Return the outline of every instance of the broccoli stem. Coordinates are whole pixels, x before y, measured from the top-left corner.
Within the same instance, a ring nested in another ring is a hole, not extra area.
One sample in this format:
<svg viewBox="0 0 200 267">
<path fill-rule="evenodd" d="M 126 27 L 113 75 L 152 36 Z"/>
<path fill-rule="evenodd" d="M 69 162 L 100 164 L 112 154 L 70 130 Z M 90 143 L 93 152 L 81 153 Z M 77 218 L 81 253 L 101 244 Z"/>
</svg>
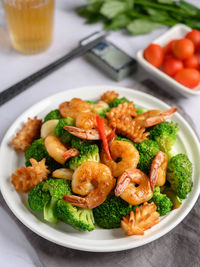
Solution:
<svg viewBox="0 0 200 267">
<path fill-rule="evenodd" d="M 50 201 L 50 202 L 47 203 L 44 207 L 44 218 L 45 220 L 54 224 L 55 224 L 59 221 L 58 220 L 56 212 L 57 199 L 56 199 L 52 197 Z"/>
</svg>

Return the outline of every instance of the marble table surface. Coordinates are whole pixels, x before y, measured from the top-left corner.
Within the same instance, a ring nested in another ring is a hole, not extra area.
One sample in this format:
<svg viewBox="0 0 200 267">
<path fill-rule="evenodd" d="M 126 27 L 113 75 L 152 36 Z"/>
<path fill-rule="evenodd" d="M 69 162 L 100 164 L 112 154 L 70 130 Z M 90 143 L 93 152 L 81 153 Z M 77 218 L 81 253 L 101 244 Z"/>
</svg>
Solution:
<svg viewBox="0 0 200 267">
<path fill-rule="evenodd" d="M 56 2 L 54 41 L 50 49 L 41 54 L 28 56 L 17 53 L 12 48 L 9 40 L 4 13 L 0 3 L 0 78 L 1 76 L 0 91 L 1 91 L 18 81 L 63 55 L 77 45 L 79 40 L 97 30 L 102 28 L 102 24 L 92 25 L 88 25 L 84 24 L 84 20 L 75 14 L 74 9 L 86 1 L 76 0 L 60 0 Z M 57 92 L 78 87 L 92 85 L 114 85 L 134 88 L 134 84 L 151 77 L 143 70 L 139 68 L 137 73 L 117 83 L 112 80 L 82 57 L 74 60 L 69 64 L 61 68 L 2 106 L 0 107 L 1 121 L 0 142 L 8 128 L 22 112 L 42 99 Z M 22 227 L 10 214 L 5 211 L 5 202 L 0 207 L 1 220 L 0 221 L 0 266 L 8 267 L 15 266 L 94 266 L 94 264 L 100 267 L 99 260 L 102 261 L 103 266 L 110 266 L 114 265 L 121 266 L 136 266 L 134 263 L 134 258 L 130 253 L 126 260 L 127 251 L 110 255 L 106 254 L 101 258 L 98 253 L 90 254 L 76 253 L 72 250 L 62 248 L 62 253 L 56 256 L 63 259 L 62 264 L 51 264 L 51 255 L 46 255 L 46 259 L 50 259 L 45 261 L 40 257 L 31 244 L 26 235 L 26 231 L 22 231 Z M 149 34 L 133 37 L 121 32 L 112 32 L 108 38 L 124 50 L 129 54 L 134 57 L 137 50 L 144 47 L 149 43 L 167 30 L 167 27 L 163 27 Z M 185 98 L 175 93 L 172 89 L 156 80 L 153 80 L 162 87 L 166 95 L 171 95 L 175 98 L 177 103 L 192 117 L 198 134 L 200 135 L 200 97 Z M 148 261 L 141 263 L 137 257 L 136 262 L 142 266 L 171 266 L 160 261 Z M 200 266 L 199 258 L 190 265 L 182 265 L 180 259 L 177 265 L 174 261 L 174 266 Z M 83 261 L 73 265 L 72 257 L 77 257 L 80 255 Z M 191 2 L 200 6 L 199 0 L 192 0 Z M 63 256 L 67 250 L 70 260 L 68 263 L 68 258 Z M 48 245 L 49 242 L 44 240 L 44 244 Z M 88 255 L 92 258 L 89 264 Z M 186 250 L 188 254 L 191 254 L 190 250 Z M 199 246 L 196 253 L 200 252 Z M 142 248 L 144 252 L 147 246 Z M 142 250 L 138 250 L 140 254 Z"/>
</svg>

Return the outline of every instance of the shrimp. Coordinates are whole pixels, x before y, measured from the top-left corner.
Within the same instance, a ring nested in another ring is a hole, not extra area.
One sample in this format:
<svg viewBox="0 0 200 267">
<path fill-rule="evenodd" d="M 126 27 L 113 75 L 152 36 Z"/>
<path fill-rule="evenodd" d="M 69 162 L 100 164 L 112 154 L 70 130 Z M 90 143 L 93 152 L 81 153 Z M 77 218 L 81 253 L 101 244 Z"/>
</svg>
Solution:
<svg viewBox="0 0 200 267">
<path fill-rule="evenodd" d="M 83 99 L 78 98 L 74 98 L 70 100 L 72 101 L 68 101 L 63 103 L 59 106 L 59 111 L 62 117 L 66 117 L 68 116 L 74 119 L 78 116 L 80 112 L 89 112 L 91 111 L 91 107 L 90 106 L 87 102 L 82 100 Z"/>
<path fill-rule="evenodd" d="M 97 129 L 97 127 L 96 114 L 95 114 L 91 112 L 82 112 L 77 116 L 76 121 L 76 126 L 77 128 L 90 129 Z M 104 122 L 104 125 L 107 136 L 111 131 L 111 129 L 108 125 L 108 121 L 104 118 L 102 118 Z"/>
<path fill-rule="evenodd" d="M 83 129 L 72 126 L 64 126 L 63 128 L 69 132 L 69 133 L 82 139 L 91 140 L 100 140 L 101 138 L 99 134 L 98 130 L 94 129 Z"/>
<path fill-rule="evenodd" d="M 66 161 L 68 159 L 77 155 L 78 155 L 79 151 L 77 154 L 78 149 L 75 154 L 75 152 L 74 149 L 70 149 L 68 150 L 56 136 L 52 135 L 46 137 L 44 142 L 48 153 L 53 159 L 63 165 Z"/>
<path fill-rule="evenodd" d="M 103 149 L 101 152 L 101 161 L 110 168 L 112 173 L 114 177 L 119 177 L 126 169 L 131 168 L 136 168 L 139 161 L 139 153 L 135 147 L 130 143 L 126 141 L 121 141 L 115 140 L 111 143 L 110 147 L 110 151 L 112 159 L 110 161 Z M 118 162 L 119 158 L 121 160 Z"/>
<path fill-rule="evenodd" d="M 166 181 L 166 177 L 167 163 L 168 163 L 167 159 L 167 155 L 161 151 L 160 150 L 154 159 L 151 166 L 150 175 L 150 181 L 152 189 L 153 189 L 155 185 L 159 186 L 163 186 L 164 185 Z"/>
<path fill-rule="evenodd" d="M 144 113 L 134 118 L 134 120 L 139 126 L 147 128 L 148 127 L 155 126 L 153 125 L 159 124 L 165 121 L 171 117 L 178 109 L 176 108 L 171 108 L 163 112 L 160 110 L 151 110 Z"/>
<path fill-rule="evenodd" d="M 117 185 L 115 189 L 115 195 L 120 197 L 127 202 L 132 205 L 138 205 L 151 199 L 153 195 L 153 191 L 151 188 L 150 181 L 147 175 L 142 172 L 142 171 L 138 169 L 131 168 L 129 169 L 128 169 L 118 178 Z"/>
<path fill-rule="evenodd" d="M 112 175 L 110 169 L 105 165 L 101 163 L 90 161 L 85 162 L 74 171 L 72 178 L 72 191 L 75 193 L 86 197 L 82 197 L 74 195 L 64 195 L 63 200 L 73 205 L 85 208 L 93 209 L 101 204 L 105 201 L 107 196 L 113 188 L 115 184 L 115 180 Z"/>
<path fill-rule="evenodd" d="M 108 91 L 106 92 L 101 96 L 101 100 L 104 101 L 109 104 L 111 102 L 120 95 L 114 91 Z"/>
<path fill-rule="evenodd" d="M 90 121 L 84 123 L 84 121 L 81 123 L 80 121 L 79 125 L 83 126 L 83 124 L 88 128 L 80 128 L 72 126 L 66 126 L 62 127 L 66 130 L 71 134 L 78 137 L 82 139 L 91 140 L 100 140 L 101 138 L 100 134 L 99 133 L 98 129 L 90 128 L 88 127 L 92 125 L 90 122 Z M 112 129 L 107 125 L 105 120 L 104 119 L 104 123 L 106 135 L 109 135 L 112 131 Z M 97 127 L 96 124 L 95 127 Z"/>
<path fill-rule="evenodd" d="M 80 151 L 75 148 L 70 148 L 65 152 L 63 153 L 63 157 L 66 161 L 67 160 L 71 158 L 79 155 L 80 153 Z"/>
<path fill-rule="evenodd" d="M 96 116 L 97 115 L 91 112 L 82 112 L 78 114 L 76 118 L 76 127 L 80 128 L 89 129 L 96 129 L 97 127 Z"/>
</svg>

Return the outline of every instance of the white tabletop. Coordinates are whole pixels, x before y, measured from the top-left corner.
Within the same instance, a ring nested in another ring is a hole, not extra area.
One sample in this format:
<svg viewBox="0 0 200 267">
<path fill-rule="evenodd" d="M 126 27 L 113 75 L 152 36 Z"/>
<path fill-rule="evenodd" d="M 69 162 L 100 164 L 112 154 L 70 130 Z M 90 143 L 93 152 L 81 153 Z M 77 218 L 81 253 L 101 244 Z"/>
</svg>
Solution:
<svg viewBox="0 0 200 267">
<path fill-rule="evenodd" d="M 54 42 L 49 50 L 39 55 L 23 55 L 16 52 L 11 47 L 7 32 L 5 18 L 2 9 L 0 5 L 0 78 L 1 76 L 0 91 L 1 91 L 68 52 L 77 45 L 78 41 L 93 32 L 102 28 L 101 24 L 89 25 L 84 24 L 84 20 L 76 15 L 74 8 L 86 2 L 79 0 L 60 0 L 56 2 L 55 23 L 55 29 Z M 145 78 L 151 78 L 146 72 L 140 69 L 131 77 L 127 78 L 120 82 L 116 83 L 83 58 L 78 58 L 55 72 L 5 104 L 0 109 L 1 119 L 1 125 L 0 140 L 2 139 L 8 128 L 20 114 L 32 105 L 44 98 L 60 91 L 83 86 L 94 85 L 112 85 L 123 86 L 133 88 L 135 82 L 141 81 Z M 35 253 L 31 246 L 21 231 L 16 224 L 5 212 L 1 207 L 0 209 L 1 214 L 0 227 L 0 266 L 39 266 L 39 262 Z M 113 32 L 108 38 L 129 54 L 134 57 L 137 50 L 146 46 L 154 39 L 167 30 L 164 26 L 150 34 L 133 37 L 121 32 Z M 177 98 L 179 103 L 192 118 L 195 123 L 197 131 L 200 135 L 200 122 L 199 118 L 200 104 L 200 97 L 185 98 L 178 96 Z M 162 83 L 161 85 L 164 89 L 174 95 L 172 90 Z M 191 2 L 200 6 L 199 0 L 192 0 Z"/>
</svg>

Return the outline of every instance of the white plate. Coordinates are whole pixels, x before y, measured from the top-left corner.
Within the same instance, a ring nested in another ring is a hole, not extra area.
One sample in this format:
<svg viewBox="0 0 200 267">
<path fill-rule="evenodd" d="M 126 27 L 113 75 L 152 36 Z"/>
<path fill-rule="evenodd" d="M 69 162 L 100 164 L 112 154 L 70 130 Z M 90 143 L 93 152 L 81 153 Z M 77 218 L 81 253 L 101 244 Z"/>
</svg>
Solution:
<svg viewBox="0 0 200 267">
<path fill-rule="evenodd" d="M 26 200 L 26 195 L 17 193 L 12 185 L 10 176 L 12 172 L 22 164 L 24 164 L 24 159 L 23 154 L 16 153 L 9 145 L 13 137 L 20 128 L 23 122 L 26 122 L 28 116 L 33 117 L 36 115 L 41 119 L 51 110 L 55 108 L 62 102 L 70 99 L 74 97 L 80 97 L 87 100 L 94 100 L 100 97 L 102 93 L 108 90 L 116 90 L 120 95 L 132 100 L 137 104 L 145 107 L 149 109 L 159 109 L 164 110 L 170 107 L 165 103 L 149 95 L 135 90 L 111 86 L 96 86 L 94 87 L 88 87 L 71 90 L 54 95 L 43 100 L 26 111 L 16 120 L 7 132 L 2 142 L 0 150 L 0 160 L 1 164 L 0 173 L 0 187 L 4 198 L 10 208 L 18 219 L 26 226 L 39 235 L 53 242 L 63 246 L 80 250 L 98 252 L 118 251 L 132 248 L 140 246 L 150 242 L 164 235 L 180 223 L 193 207 L 198 197 L 200 189 L 200 170 L 199 166 L 200 158 L 200 149 L 198 140 L 195 134 L 187 122 L 178 113 L 174 115 L 173 120 L 179 124 L 180 130 L 176 146 L 177 152 L 186 152 L 193 164 L 194 168 L 193 176 L 194 186 L 192 191 L 179 209 L 171 212 L 166 216 L 161 218 L 160 223 L 149 230 L 145 232 L 145 236 L 136 236 L 126 237 L 121 228 L 111 230 L 97 229 L 89 233 L 78 232 L 69 226 L 61 222 L 54 226 L 43 221 L 41 213 L 33 213 L 28 207 Z"/>
<path fill-rule="evenodd" d="M 146 70 L 152 74 L 154 76 L 160 80 L 164 82 L 184 96 L 193 96 L 200 95 L 200 85 L 199 85 L 194 89 L 190 89 L 184 86 L 166 74 L 162 71 L 155 67 L 146 60 L 145 60 L 143 56 L 144 50 L 139 50 L 136 55 L 138 63 Z M 192 29 L 187 26 L 183 24 L 177 24 L 171 28 L 165 33 L 151 43 L 155 43 L 160 45 L 163 47 L 169 42 L 174 39 L 179 39 L 184 38 L 187 33 L 192 30 Z"/>
</svg>

